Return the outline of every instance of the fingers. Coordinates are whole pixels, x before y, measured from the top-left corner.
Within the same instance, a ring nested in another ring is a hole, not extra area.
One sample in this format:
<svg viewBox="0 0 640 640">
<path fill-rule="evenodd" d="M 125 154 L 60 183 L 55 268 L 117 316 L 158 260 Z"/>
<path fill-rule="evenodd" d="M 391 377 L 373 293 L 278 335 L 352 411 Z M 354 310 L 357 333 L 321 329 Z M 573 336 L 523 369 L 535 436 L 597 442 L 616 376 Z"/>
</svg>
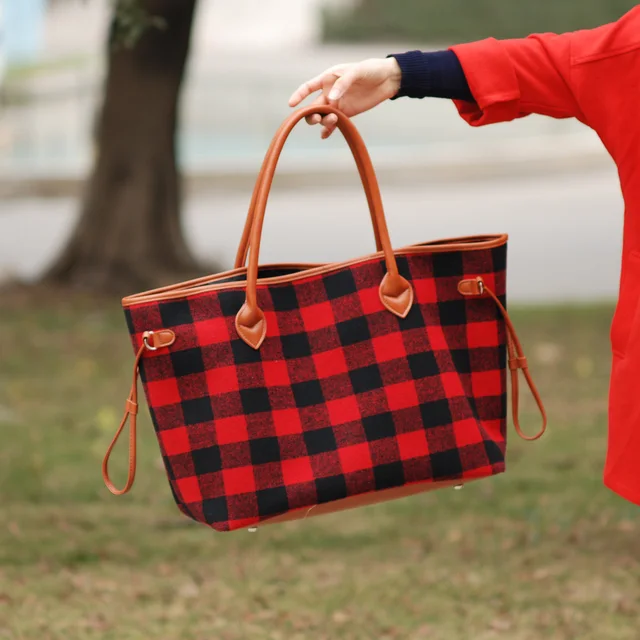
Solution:
<svg viewBox="0 0 640 640">
<path fill-rule="evenodd" d="M 321 124 L 323 117 L 321 114 L 313 114 L 305 118 L 306 122 L 310 125 L 314 125 Z M 328 104 L 326 98 L 324 94 L 317 97 L 311 104 L 311 106 L 317 106 L 324 105 Z"/>
<path fill-rule="evenodd" d="M 313 101 L 312 105 L 338 104 L 341 99 L 357 79 L 357 66 L 352 64 L 346 65 L 342 64 L 328 69 L 321 74 L 302 84 L 292 95 L 289 100 L 289 105 L 294 108 L 313 93 L 322 90 L 322 94 Z M 321 138 L 326 139 L 334 132 L 339 118 L 334 114 L 323 115 L 315 113 L 304 118 L 309 125 L 322 125 Z"/>
<path fill-rule="evenodd" d="M 338 100 L 333 96 L 340 96 L 344 94 L 353 81 L 350 77 L 351 74 L 348 69 L 343 75 L 333 75 L 330 81 L 325 78 L 325 82 L 323 86 L 323 95 L 327 97 L 326 103 L 337 105 Z M 323 117 L 321 123 L 323 127 L 321 134 L 321 139 L 327 139 L 333 132 L 337 126 L 338 118 L 336 114 L 328 114 Z"/>
<path fill-rule="evenodd" d="M 335 114 L 328 114 L 323 116 L 320 114 L 312 114 L 304 119 L 311 125 L 322 125 L 321 138 L 326 139 L 331 135 L 335 129 L 337 124 L 338 118 Z M 311 105 L 314 106 L 327 105 L 328 101 L 324 95 L 320 95 Z"/>
<path fill-rule="evenodd" d="M 313 125 L 321 124 L 322 128 L 321 135 L 322 139 L 328 138 L 334 131 L 337 125 L 338 117 L 334 114 L 329 114 L 323 117 L 319 114 L 314 114 L 305 118 L 308 124 Z M 319 104 L 326 104 L 326 102 L 319 102 Z"/>
<path fill-rule="evenodd" d="M 329 102 L 336 102 L 340 100 L 350 88 L 357 78 L 357 73 L 356 69 L 351 69 L 339 77 L 334 83 L 328 95 Z"/>
<path fill-rule="evenodd" d="M 346 69 L 353 65 L 349 64 L 339 64 L 330 67 L 314 78 L 302 83 L 291 95 L 289 99 L 289 106 L 294 107 L 300 104 L 304 99 L 309 97 L 313 93 L 320 90 L 328 83 L 333 84 L 338 76 Z"/>
<path fill-rule="evenodd" d="M 321 134 L 321 139 L 327 139 L 335 128 L 337 121 L 337 116 L 334 114 L 327 114 L 322 116 L 321 123 L 323 128 Z M 330 77 L 325 77 L 323 88 L 323 98 L 326 104 L 330 104 L 330 99 L 326 97 L 330 95 L 333 89 L 339 80 L 339 77 L 335 75 L 331 75 Z"/>
<path fill-rule="evenodd" d="M 320 114 L 314 114 L 305 118 L 309 124 L 313 125 L 322 124 L 321 138 L 324 139 L 328 138 L 333 132 L 337 125 L 338 117 L 334 114 L 329 114 L 325 116 L 321 116 Z M 326 104 L 326 102 L 322 102 L 319 104 Z"/>
<path fill-rule="evenodd" d="M 296 106 L 310 95 L 315 92 L 321 89 L 323 85 L 324 74 L 321 74 L 299 86 L 289 99 L 289 106 L 294 107 Z"/>
<path fill-rule="evenodd" d="M 310 95 L 319 90 L 328 82 L 334 83 L 336 78 L 336 73 L 340 73 L 347 65 L 343 64 L 336 65 L 326 70 L 322 73 L 301 85 L 291 96 L 289 100 L 289 106 L 294 107 L 296 106 Z"/>
<path fill-rule="evenodd" d="M 332 134 L 335 129 L 337 125 L 338 120 L 338 116 L 334 114 L 330 114 L 322 118 L 322 122 L 323 128 L 321 134 L 321 139 L 326 139 Z"/>
<path fill-rule="evenodd" d="M 336 128 L 338 117 L 334 114 L 321 115 L 317 113 L 306 117 L 305 119 L 308 124 L 313 125 L 322 125 L 321 138 L 326 139 Z M 330 88 L 325 86 L 323 94 L 311 103 L 311 106 L 322 106 L 330 104 L 324 94 L 329 92 Z"/>
</svg>

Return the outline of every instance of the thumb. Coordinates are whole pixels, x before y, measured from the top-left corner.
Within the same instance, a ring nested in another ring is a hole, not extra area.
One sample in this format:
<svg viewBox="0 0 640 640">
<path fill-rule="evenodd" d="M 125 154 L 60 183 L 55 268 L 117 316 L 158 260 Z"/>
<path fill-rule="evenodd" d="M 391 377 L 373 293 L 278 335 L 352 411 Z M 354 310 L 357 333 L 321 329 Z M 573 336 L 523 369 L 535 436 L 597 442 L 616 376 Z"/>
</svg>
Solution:
<svg viewBox="0 0 640 640">
<path fill-rule="evenodd" d="M 352 85 L 357 78 L 357 72 L 354 70 L 350 70 L 336 80 L 331 90 L 328 95 L 328 99 L 331 101 L 336 101 L 342 98 Z"/>
</svg>

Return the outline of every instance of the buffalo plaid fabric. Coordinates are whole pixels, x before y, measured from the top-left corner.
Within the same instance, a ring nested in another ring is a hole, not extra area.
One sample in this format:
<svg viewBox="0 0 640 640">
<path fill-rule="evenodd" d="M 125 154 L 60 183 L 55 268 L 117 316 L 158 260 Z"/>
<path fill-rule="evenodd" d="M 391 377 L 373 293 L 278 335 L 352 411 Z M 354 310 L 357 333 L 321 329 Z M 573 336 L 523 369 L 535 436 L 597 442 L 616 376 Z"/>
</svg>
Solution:
<svg viewBox="0 0 640 640">
<path fill-rule="evenodd" d="M 382 307 L 378 292 L 385 264 L 376 257 L 319 275 L 298 275 L 292 282 L 258 287 L 258 301 L 268 324 L 267 336 L 259 351 L 248 346 L 238 337 L 233 320 L 245 300 L 244 281 L 236 289 L 193 293 L 181 299 L 141 303 L 124 309 L 135 348 L 140 347 L 143 331 L 171 328 L 177 336 L 172 347 L 145 353 L 140 364 L 141 378 L 175 500 L 183 513 L 222 532 L 247 527 L 284 512 L 407 484 L 489 476 L 504 471 L 506 412 L 506 330 L 494 301 L 487 297 L 463 297 L 456 288 L 461 279 L 481 276 L 505 304 L 506 245 L 491 249 L 399 255 L 398 267 L 415 289 L 415 302 L 408 316 L 401 320 Z"/>
</svg>

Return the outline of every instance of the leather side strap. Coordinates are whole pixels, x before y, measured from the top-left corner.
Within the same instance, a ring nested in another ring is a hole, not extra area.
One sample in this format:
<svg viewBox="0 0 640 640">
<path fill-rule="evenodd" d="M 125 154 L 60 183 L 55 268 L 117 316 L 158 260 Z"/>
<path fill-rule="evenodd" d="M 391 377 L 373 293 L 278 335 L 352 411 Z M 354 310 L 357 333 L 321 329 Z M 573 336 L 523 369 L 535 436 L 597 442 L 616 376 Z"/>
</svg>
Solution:
<svg viewBox="0 0 640 640">
<path fill-rule="evenodd" d="M 132 384 L 129 395 L 125 404 L 125 413 L 117 431 L 105 454 L 102 465 L 102 474 L 104 482 L 111 493 L 115 495 L 122 495 L 128 492 L 131 488 L 134 482 L 136 470 L 136 434 L 138 405 L 137 402 L 137 389 L 138 369 L 140 360 L 146 348 L 144 343 L 140 346 L 135 359 Z M 130 419 L 129 444 L 129 464 L 127 480 L 125 486 L 121 489 L 117 489 L 109 477 L 108 464 L 111 453 L 129 419 Z"/>
<path fill-rule="evenodd" d="M 125 403 L 125 410 L 124 415 L 117 431 L 105 454 L 102 465 L 102 474 L 105 485 L 113 495 L 123 495 L 130 490 L 134 482 L 136 471 L 136 457 L 137 423 L 138 404 L 137 387 L 139 364 L 145 350 L 153 351 L 171 346 L 175 342 L 176 336 L 173 330 L 165 329 L 157 331 L 146 331 L 143 335 L 142 343 L 136 355 L 133 371 L 132 383 L 128 398 Z M 117 489 L 109 477 L 108 464 L 113 449 L 126 425 L 127 421 L 130 421 L 129 444 L 129 464 L 127 481 L 123 489 Z"/>
<path fill-rule="evenodd" d="M 547 425 L 547 415 L 541 398 L 529 371 L 528 363 L 512 322 L 507 311 L 493 291 L 486 286 L 482 278 L 476 278 L 471 280 L 464 280 L 459 283 L 458 289 L 461 294 L 467 296 L 478 296 L 489 295 L 496 303 L 505 321 L 507 332 L 508 365 L 510 371 L 512 395 L 512 413 L 514 426 L 519 436 L 526 441 L 533 441 L 538 439 L 545 433 Z M 539 409 L 542 419 L 542 427 L 536 435 L 528 436 L 522 431 L 519 421 L 519 378 L 517 373 L 521 370 Z"/>
</svg>

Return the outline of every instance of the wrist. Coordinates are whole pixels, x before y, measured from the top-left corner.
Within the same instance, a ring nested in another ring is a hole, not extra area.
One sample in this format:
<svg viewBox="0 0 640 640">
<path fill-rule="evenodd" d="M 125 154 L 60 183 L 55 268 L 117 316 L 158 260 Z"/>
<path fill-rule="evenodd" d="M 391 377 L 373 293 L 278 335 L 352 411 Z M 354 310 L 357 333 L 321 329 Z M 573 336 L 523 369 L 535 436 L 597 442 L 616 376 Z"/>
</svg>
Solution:
<svg viewBox="0 0 640 640">
<path fill-rule="evenodd" d="M 402 70 L 395 57 L 388 57 L 383 61 L 386 67 L 387 79 L 393 91 L 394 96 L 400 89 L 402 81 Z"/>
</svg>

